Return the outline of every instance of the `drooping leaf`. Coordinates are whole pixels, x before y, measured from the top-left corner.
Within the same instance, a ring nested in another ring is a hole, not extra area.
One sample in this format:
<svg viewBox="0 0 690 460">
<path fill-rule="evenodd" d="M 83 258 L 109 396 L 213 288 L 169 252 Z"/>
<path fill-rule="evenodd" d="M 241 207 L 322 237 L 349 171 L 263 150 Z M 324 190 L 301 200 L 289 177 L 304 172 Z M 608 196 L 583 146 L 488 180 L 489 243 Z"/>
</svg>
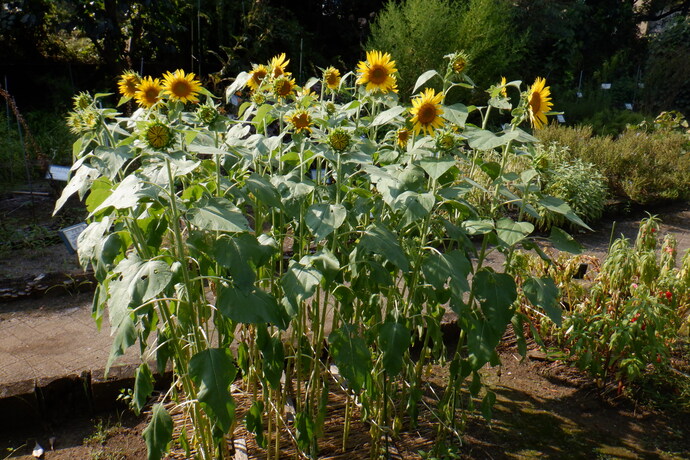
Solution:
<svg viewBox="0 0 690 460">
<path fill-rule="evenodd" d="M 154 388 L 154 380 L 151 371 L 146 363 L 142 363 L 137 369 L 135 373 L 135 380 L 134 391 L 132 400 L 137 416 L 145 405 Z"/>
<path fill-rule="evenodd" d="M 245 417 L 245 421 L 247 430 L 254 433 L 257 444 L 262 448 L 266 448 L 267 444 L 266 438 L 264 435 L 264 430 L 262 420 L 262 416 L 264 408 L 264 405 L 262 401 L 254 401 L 251 406 Z"/>
<path fill-rule="evenodd" d="M 117 186 L 111 195 L 102 202 L 90 215 L 95 215 L 100 211 L 110 207 L 117 209 L 132 209 L 136 207 L 141 203 L 147 201 L 151 201 L 156 198 L 160 192 L 157 188 L 148 183 L 136 174 L 127 175 Z"/>
<path fill-rule="evenodd" d="M 559 327 L 562 325 L 562 312 L 558 305 L 559 290 L 552 278 L 540 278 L 530 277 L 524 282 L 522 287 L 525 295 L 532 304 L 542 308 L 547 314 L 550 319 Z"/>
<path fill-rule="evenodd" d="M 482 268 L 475 275 L 472 282 L 472 288 L 481 306 L 484 316 L 494 330 L 502 332 L 510 321 L 513 315 L 513 304 L 517 297 L 516 285 L 513 277 L 505 273 L 496 273 L 492 270 L 487 268 Z"/>
<path fill-rule="evenodd" d="M 427 281 L 436 289 L 440 290 L 445 288 L 447 282 L 455 296 L 461 297 L 463 293 L 469 291 L 470 287 L 467 278 L 472 269 L 471 263 L 461 251 L 454 250 L 444 254 L 440 254 L 436 252 L 431 252 L 425 259 L 422 266 L 422 270 Z"/>
<path fill-rule="evenodd" d="M 592 230 L 589 226 L 582 221 L 580 217 L 576 215 L 570 206 L 564 201 L 558 198 L 550 196 L 544 196 L 538 200 L 538 204 L 550 211 L 563 215 L 572 222 L 588 230 Z"/>
<path fill-rule="evenodd" d="M 552 227 L 549 239 L 552 243 L 556 249 L 574 254 L 581 254 L 584 248 L 574 239 L 568 233 L 557 227 Z"/>
<path fill-rule="evenodd" d="M 398 375 L 402 369 L 404 354 L 411 344 L 411 332 L 402 324 L 397 322 L 387 321 L 381 327 L 379 334 L 380 347 L 383 352 L 383 366 L 390 379 Z"/>
<path fill-rule="evenodd" d="M 172 418 L 161 403 L 158 403 L 153 406 L 151 420 L 149 424 L 143 431 L 143 436 L 147 446 L 148 456 L 148 460 L 160 460 L 165 452 L 167 451 L 168 445 L 172 439 L 173 429 L 173 422 Z"/>
<path fill-rule="evenodd" d="M 412 93 L 414 93 L 423 85 L 429 80 L 435 76 L 439 75 L 437 71 L 435 70 L 428 70 L 419 76 L 412 91 Z"/>
<path fill-rule="evenodd" d="M 125 316 L 119 323 L 116 329 L 108 360 L 106 364 L 105 375 L 107 376 L 110 368 L 116 359 L 120 356 L 124 355 L 125 351 L 136 342 L 136 330 L 133 321 L 129 316 Z"/>
<path fill-rule="evenodd" d="M 227 348 L 209 348 L 197 353 L 192 357 L 189 363 L 189 374 L 192 379 L 199 387 L 197 398 L 208 410 L 207 411 L 217 422 L 223 432 L 229 432 L 234 418 L 235 405 L 229 389 L 236 376 L 237 370 L 234 364 L 231 351 Z"/>
<path fill-rule="evenodd" d="M 332 331 L 329 337 L 330 349 L 334 359 L 342 375 L 346 378 L 351 389 L 356 393 L 360 391 L 364 385 L 369 374 L 371 365 L 370 360 L 371 359 L 370 352 L 363 338 L 358 335 L 355 326 L 348 324 L 343 324 L 340 328 Z"/>
<path fill-rule="evenodd" d="M 236 233 L 251 231 L 248 222 L 240 210 L 226 198 L 218 197 L 211 197 L 201 201 L 197 206 L 188 209 L 187 216 L 191 223 L 200 229 L 212 231 L 222 231 Z"/>
</svg>

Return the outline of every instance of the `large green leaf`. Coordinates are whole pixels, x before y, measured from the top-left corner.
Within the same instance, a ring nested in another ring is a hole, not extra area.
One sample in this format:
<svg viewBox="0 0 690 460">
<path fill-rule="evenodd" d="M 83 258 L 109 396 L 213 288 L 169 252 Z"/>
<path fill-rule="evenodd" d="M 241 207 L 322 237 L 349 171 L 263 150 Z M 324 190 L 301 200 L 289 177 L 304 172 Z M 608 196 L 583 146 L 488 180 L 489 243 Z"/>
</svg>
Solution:
<svg viewBox="0 0 690 460">
<path fill-rule="evenodd" d="M 131 299 L 130 306 L 135 307 L 153 298 L 166 289 L 172 279 L 173 274 L 167 263 L 161 260 L 149 260 L 140 265 L 132 278 L 129 288 L 129 295 Z"/>
<path fill-rule="evenodd" d="M 457 103 L 452 105 L 444 107 L 444 113 L 442 114 L 443 118 L 460 127 L 464 127 L 468 116 L 468 109 L 465 105 L 460 103 Z"/>
<path fill-rule="evenodd" d="M 99 146 L 94 149 L 95 157 L 91 159 L 91 164 L 97 167 L 102 174 L 112 180 L 118 177 L 122 167 L 132 156 L 129 146 L 122 146 L 117 148 L 113 148 L 104 146 Z"/>
<path fill-rule="evenodd" d="M 475 275 L 472 283 L 472 287 L 476 297 L 479 301 L 485 318 L 494 330 L 502 332 L 510 321 L 513 315 L 513 304 L 517 297 L 516 285 L 513 277 L 505 273 L 496 273 L 492 270 L 488 268 L 482 268 Z"/>
<path fill-rule="evenodd" d="M 348 324 L 343 324 L 339 329 L 332 331 L 329 336 L 330 350 L 335 361 L 342 375 L 347 379 L 349 386 L 356 394 L 360 392 L 364 385 L 371 371 L 371 359 L 370 352 L 365 342 L 358 334 L 355 326 Z"/>
<path fill-rule="evenodd" d="M 409 271 L 409 262 L 405 254 L 399 245 L 396 236 L 391 231 L 379 224 L 375 223 L 368 227 L 362 236 L 359 245 L 363 250 L 364 253 L 372 253 L 380 255 L 395 265 L 400 269 L 405 272 Z"/>
<path fill-rule="evenodd" d="M 551 320 L 559 327 L 562 325 L 562 312 L 558 305 L 559 290 L 553 279 L 547 277 L 541 278 L 529 277 L 523 284 L 522 288 L 525 295 L 533 305 L 543 308 Z"/>
<path fill-rule="evenodd" d="M 256 266 L 256 261 L 260 260 L 264 248 L 260 245 L 255 236 L 249 233 L 242 233 L 229 238 L 225 237 L 220 238 L 213 243 L 212 254 L 217 263 L 224 267 L 228 268 L 235 284 L 242 289 L 247 290 L 251 289 L 256 278 L 255 269 L 252 265 Z"/>
<path fill-rule="evenodd" d="M 295 306 L 314 295 L 316 289 L 323 279 L 323 275 L 315 268 L 306 266 L 298 262 L 291 261 L 288 269 L 280 280 L 286 296 L 291 302 Z"/>
<path fill-rule="evenodd" d="M 387 321 L 381 327 L 379 334 L 379 339 L 380 347 L 383 352 L 383 365 L 389 378 L 395 377 L 402 370 L 404 354 L 411 344 L 411 332 L 402 324 L 397 322 Z"/>
<path fill-rule="evenodd" d="M 189 362 L 189 374 L 193 381 L 199 386 L 197 398 L 207 409 L 207 413 L 212 414 L 221 430 L 226 433 L 230 430 L 234 417 L 235 405 L 229 388 L 235 378 L 237 370 L 234 364 L 231 351 L 227 348 L 209 348 L 194 355 Z"/>
<path fill-rule="evenodd" d="M 435 181 L 436 181 L 444 174 L 454 166 L 455 166 L 456 162 L 454 158 L 449 158 L 424 158 L 420 160 L 420 165 L 423 170 Z"/>
<path fill-rule="evenodd" d="M 305 219 L 307 227 L 318 240 L 322 240 L 329 236 L 332 232 L 343 224 L 347 216 L 347 209 L 341 204 L 318 203 L 310 206 L 307 210 Z"/>
<path fill-rule="evenodd" d="M 173 421 L 171 417 L 164 407 L 162 403 L 158 403 L 153 406 L 151 420 L 149 424 L 143 431 L 143 436 L 147 446 L 148 456 L 148 460 L 160 460 L 163 455 L 167 450 L 168 445 L 172 439 L 173 427 Z"/>
<path fill-rule="evenodd" d="M 568 204 L 564 201 L 558 198 L 550 196 L 544 196 L 538 200 L 538 204 L 550 211 L 563 215 L 572 222 L 588 230 L 592 230 L 589 226 L 582 221 L 580 217 L 576 215 Z"/>
<path fill-rule="evenodd" d="M 237 233 L 251 231 L 248 222 L 240 210 L 232 203 L 228 199 L 220 197 L 211 197 L 203 200 L 196 206 L 188 210 L 187 216 L 191 223 L 200 229 L 212 231 L 221 231 Z"/>
<path fill-rule="evenodd" d="M 266 448 L 267 444 L 267 440 L 264 434 L 264 429 L 262 419 L 264 405 L 262 401 L 254 401 L 251 406 L 245 417 L 246 427 L 248 431 L 254 433 L 257 444 L 262 448 Z"/>
<path fill-rule="evenodd" d="M 462 252 L 458 250 L 454 250 L 444 254 L 435 252 L 431 252 L 425 259 L 422 266 L 422 270 L 426 280 L 430 284 L 436 289 L 440 290 L 445 288 L 447 282 L 454 295 L 461 297 L 463 292 L 469 291 L 469 284 L 467 278 L 472 269 L 472 265 Z"/>
<path fill-rule="evenodd" d="M 247 291 L 233 286 L 227 286 L 222 283 L 218 285 L 218 292 L 216 302 L 216 306 L 223 315 L 237 322 L 248 324 L 270 323 L 282 328 L 287 327 L 284 311 L 273 296 L 260 289 L 255 288 Z"/>
<path fill-rule="evenodd" d="M 260 202 L 266 206 L 277 208 L 281 208 L 282 206 L 281 198 L 279 193 L 275 186 L 257 173 L 252 173 L 246 180 L 246 187 Z"/>
<path fill-rule="evenodd" d="M 495 223 L 496 230 L 499 241 L 501 243 L 507 247 L 511 247 L 521 241 L 533 232 L 534 228 L 533 224 L 526 222 L 515 222 L 507 217 L 499 220 Z"/>
<path fill-rule="evenodd" d="M 391 108 L 378 114 L 371 123 L 371 126 L 378 126 L 383 125 L 388 123 L 401 114 L 405 111 L 405 107 L 401 106 L 395 106 Z"/>
<path fill-rule="evenodd" d="M 431 193 L 419 193 L 411 191 L 407 191 L 402 193 L 391 203 L 391 207 L 397 212 L 403 212 L 402 226 L 405 227 L 427 216 L 433 209 L 435 202 L 435 196 Z"/>
<path fill-rule="evenodd" d="M 143 202 L 150 201 L 158 197 L 159 190 L 137 175 L 132 174 L 125 177 L 117 186 L 111 195 L 102 202 L 90 215 L 94 215 L 100 211 L 110 207 L 117 209 L 133 209 Z"/>
<path fill-rule="evenodd" d="M 83 198 L 84 194 L 90 189 L 92 182 L 96 180 L 100 175 L 100 173 L 97 169 L 87 165 L 81 165 L 70 179 L 64 188 L 59 199 L 56 202 L 53 214 L 54 216 L 75 192 L 78 192 L 80 198 Z"/>
</svg>

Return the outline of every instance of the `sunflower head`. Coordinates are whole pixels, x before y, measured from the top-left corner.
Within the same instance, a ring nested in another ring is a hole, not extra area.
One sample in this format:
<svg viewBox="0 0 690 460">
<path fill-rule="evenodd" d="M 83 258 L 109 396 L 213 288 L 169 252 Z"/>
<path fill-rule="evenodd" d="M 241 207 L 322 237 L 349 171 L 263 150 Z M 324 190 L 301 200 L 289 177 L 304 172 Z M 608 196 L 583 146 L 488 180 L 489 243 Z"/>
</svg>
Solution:
<svg viewBox="0 0 690 460">
<path fill-rule="evenodd" d="M 163 89 L 163 93 L 173 100 L 178 100 L 184 103 L 190 102 L 195 103 L 199 103 L 198 95 L 202 88 L 200 82 L 196 79 L 194 73 L 185 74 L 184 70 L 179 69 L 172 73 L 168 72 L 163 75 L 163 80 L 162 85 Z"/>
<path fill-rule="evenodd" d="M 397 129 L 396 136 L 396 144 L 402 148 L 405 148 L 410 138 L 411 134 L 410 130 L 405 127 L 404 127 Z"/>
<path fill-rule="evenodd" d="M 144 138 L 147 144 L 152 148 L 158 150 L 162 150 L 170 146 L 173 140 L 173 134 L 171 129 L 166 125 L 158 121 L 155 121 L 147 126 L 144 132 Z"/>
<path fill-rule="evenodd" d="M 95 111 L 91 107 L 83 110 L 78 110 L 74 112 L 70 112 L 67 117 L 66 123 L 72 133 L 79 135 L 94 131 L 98 123 L 98 117 Z"/>
<path fill-rule="evenodd" d="M 438 133 L 435 140 L 436 146 L 439 150 L 444 151 L 448 151 L 452 149 L 456 146 L 456 139 L 454 135 L 449 131 L 445 130 L 439 133 Z"/>
<path fill-rule="evenodd" d="M 506 77 L 502 76 L 501 78 L 500 85 L 500 93 L 503 98 L 508 98 L 506 83 Z"/>
<path fill-rule="evenodd" d="M 348 149 L 351 143 L 351 136 L 348 132 L 341 128 L 337 128 L 329 134 L 327 140 L 328 144 L 334 151 L 338 152 L 342 152 Z"/>
<path fill-rule="evenodd" d="M 271 59 L 268 67 L 273 78 L 277 78 L 283 75 L 291 75 L 286 72 L 286 67 L 290 61 L 288 58 L 286 61 L 286 53 L 281 54 L 276 56 Z"/>
<path fill-rule="evenodd" d="M 212 124 L 219 116 L 219 112 L 217 106 L 211 102 L 200 105 L 199 106 L 196 111 L 195 114 L 198 121 L 203 124 L 208 125 Z"/>
<path fill-rule="evenodd" d="M 334 67 L 330 66 L 323 72 L 323 80 L 327 87 L 332 90 L 337 90 L 340 84 L 341 80 L 341 75 L 338 69 Z"/>
<path fill-rule="evenodd" d="M 138 87 L 141 82 L 141 77 L 135 72 L 131 70 L 126 70 L 120 77 L 118 84 L 118 88 L 122 96 L 130 98 L 135 97 Z"/>
<path fill-rule="evenodd" d="M 549 112 L 552 106 L 551 99 L 550 87 L 545 86 L 545 79 L 538 77 L 530 88 L 527 94 L 528 113 L 532 126 L 536 129 L 541 129 L 547 122 L 547 120 L 545 112 Z"/>
<path fill-rule="evenodd" d="M 336 111 L 337 110 L 336 105 L 332 102 L 329 101 L 326 105 L 326 111 L 329 115 L 333 115 Z"/>
<path fill-rule="evenodd" d="M 264 64 L 257 65 L 255 64 L 250 72 L 249 71 L 250 77 L 248 81 L 247 80 L 247 85 L 252 91 L 256 91 L 261 85 L 264 80 L 268 74 L 268 69 Z"/>
<path fill-rule="evenodd" d="M 290 113 L 285 116 L 285 120 L 293 126 L 295 132 L 300 133 L 304 131 L 310 134 L 311 130 L 311 123 L 312 121 L 310 113 L 304 109 L 297 109 Z"/>
<path fill-rule="evenodd" d="M 143 107 L 150 108 L 160 100 L 160 94 L 163 88 L 159 79 L 158 78 L 144 77 L 141 81 L 134 96 L 139 105 Z"/>
<path fill-rule="evenodd" d="M 413 130 L 417 135 L 421 132 L 431 135 L 434 129 L 440 128 L 444 125 L 444 120 L 440 115 L 444 113 L 441 104 L 443 97 L 443 92 L 436 94 L 435 89 L 427 88 L 424 92 L 412 100 L 413 107 L 409 110 L 413 116 L 411 120 L 413 124 Z"/>
<path fill-rule="evenodd" d="M 387 93 L 392 91 L 397 93 L 397 81 L 394 75 L 397 71 L 395 65 L 395 61 L 391 60 L 391 55 L 388 53 L 383 53 L 379 51 L 369 51 L 367 54 L 367 60 L 359 62 L 357 69 L 358 76 L 357 83 L 359 84 L 366 85 L 366 90 L 370 92 L 376 92 Z"/>
<path fill-rule="evenodd" d="M 464 52 L 460 51 L 444 56 L 449 59 L 449 67 L 450 71 L 456 74 L 461 74 L 465 72 L 469 64 L 469 56 Z"/>
<path fill-rule="evenodd" d="M 258 93 L 254 93 L 251 97 L 252 102 L 256 104 L 258 106 L 265 104 L 267 99 L 265 94 L 261 92 L 256 92 Z"/>
<path fill-rule="evenodd" d="M 81 92 L 73 97 L 73 104 L 74 110 L 84 110 L 91 106 L 94 101 L 93 97 L 87 92 Z"/>
<path fill-rule="evenodd" d="M 276 96 L 280 98 L 285 98 L 290 95 L 294 93 L 296 87 L 295 80 L 290 78 L 287 76 L 280 76 L 274 81 L 273 86 L 273 91 Z"/>
</svg>

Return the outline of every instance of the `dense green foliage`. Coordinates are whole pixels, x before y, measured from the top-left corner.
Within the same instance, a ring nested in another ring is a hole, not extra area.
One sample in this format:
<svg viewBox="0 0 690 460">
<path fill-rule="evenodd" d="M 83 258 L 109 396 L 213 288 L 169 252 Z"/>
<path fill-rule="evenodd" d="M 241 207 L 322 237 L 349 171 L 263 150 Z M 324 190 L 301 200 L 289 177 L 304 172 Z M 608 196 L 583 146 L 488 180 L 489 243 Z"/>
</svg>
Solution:
<svg viewBox="0 0 690 460">
<path fill-rule="evenodd" d="M 385 50 L 391 53 L 400 68 L 399 84 L 402 95 L 409 95 L 417 77 L 416 69 L 428 68 L 440 70 L 445 67 L 444 56 L 456 50 L 464 50 L 469 56 L 469 71 L 480 88 L 484 88 L 496 82 L 519 60 L 525 43 L 520 32 L 513 25 L 511 4 L 505 1 L 479 0 L 458 1 L 454 0 L 406 0 L 400 4 L 390 0 L 379 14 L 372 28 L 367 48 Z"/>
<path fill-rule="evenodd" d="M 591 127 L 567 127 L 551 126 L 536 133 L 544 143 L 555 142 L 568 148 L 573 157 L 591 163 L 606 177 L 610 190 L 614 196 L 644 204 L 662 201 L 687 198 L 690 193 L 690 158 L 687 153 L 690 146 L 688 134 L 682 129 L 673 129 L 654 124 L 650 129 L 631 127 L 618 137 L 606 136 L 593 136 Z"/>
</svg>

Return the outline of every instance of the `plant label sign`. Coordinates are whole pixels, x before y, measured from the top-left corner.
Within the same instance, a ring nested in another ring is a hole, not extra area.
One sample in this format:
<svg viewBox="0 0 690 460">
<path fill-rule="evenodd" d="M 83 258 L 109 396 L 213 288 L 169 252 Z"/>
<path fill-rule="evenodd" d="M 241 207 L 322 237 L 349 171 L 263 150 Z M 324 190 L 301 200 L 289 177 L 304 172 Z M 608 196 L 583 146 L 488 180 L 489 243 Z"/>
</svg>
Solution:
<svg viewBox="0 0 690 460">
<path fill-rule="evenodd" d="M 611 83 L 602 83 L 601 86 L 602 89 L 607 90 L 611 89 Z"/>
<path fill-rule="evenodd" d="M 47 179 L 61 181 L 68 181 L 69 174 L 70 170 L 70 167 L 64 166 L 53 165 L 49 165 L 49 168 L 46 174 L 45 178 Z"/>
<path fill-rule="evenodd" d="M 563 114 L 557 114 L 557 121 L 560 123 L 565 123 L 565 119 Z"/>
<path fill-rule="evenodd" d="M 633 105 L 630 103 L 626 103 L 624 104 L 626 109 L 629 110 L 633 110 Z"/>
<path fill-rule="evenodd" d="M 75 254 L 77 250 L 78 245 L 77 243 L 79 235 L 87 228 L 87 224 L 83 222 L 59 230 L 58 232 L 63 242 L 67 248 L 70 254 Z"/>
</svg>

